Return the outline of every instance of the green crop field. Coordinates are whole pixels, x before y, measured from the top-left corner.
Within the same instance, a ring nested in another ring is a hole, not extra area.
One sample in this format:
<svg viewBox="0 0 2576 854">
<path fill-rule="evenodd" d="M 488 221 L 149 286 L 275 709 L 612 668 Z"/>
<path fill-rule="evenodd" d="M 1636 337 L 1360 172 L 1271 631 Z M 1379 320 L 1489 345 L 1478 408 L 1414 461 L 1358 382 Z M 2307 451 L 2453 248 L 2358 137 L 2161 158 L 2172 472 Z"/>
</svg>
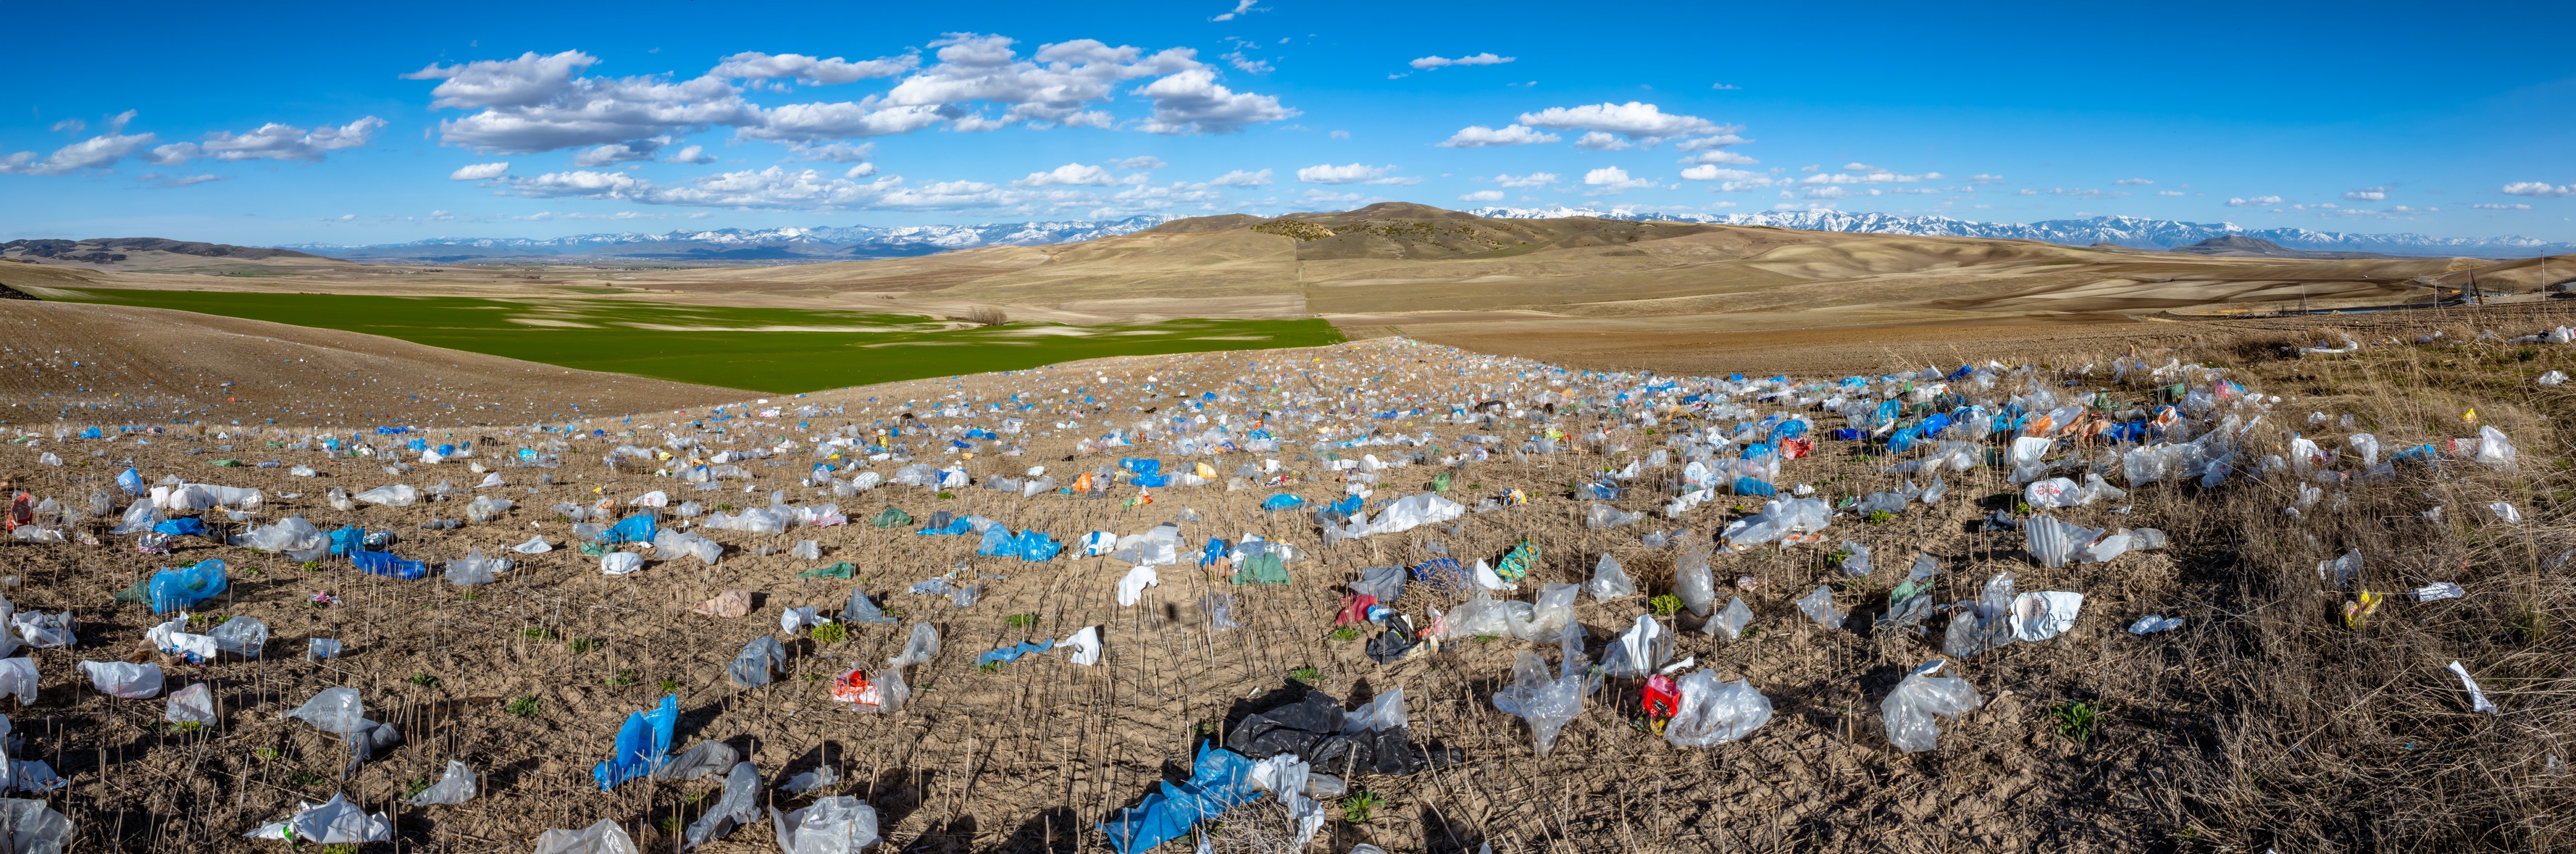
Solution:
<svg viewBox="0 0 2576 854">
<path fill-rule="evenodd" d="M 1020 369 L 1095 357 L 1328 345 L 1344 338 L 1325 320 L 1183 320 L 1091 326 L 1017 323 L 959 330 L 916 316 L 828 310 L 716 307 L 572 298 L 544 302 L 472 298 L 88 289 L 53 290 L 74 295 L 56 300 L 163 308 L 387 336 L 416 343 L 562 366 L 775 393 L 791 393 L 907 379 Z"/>
</svg>

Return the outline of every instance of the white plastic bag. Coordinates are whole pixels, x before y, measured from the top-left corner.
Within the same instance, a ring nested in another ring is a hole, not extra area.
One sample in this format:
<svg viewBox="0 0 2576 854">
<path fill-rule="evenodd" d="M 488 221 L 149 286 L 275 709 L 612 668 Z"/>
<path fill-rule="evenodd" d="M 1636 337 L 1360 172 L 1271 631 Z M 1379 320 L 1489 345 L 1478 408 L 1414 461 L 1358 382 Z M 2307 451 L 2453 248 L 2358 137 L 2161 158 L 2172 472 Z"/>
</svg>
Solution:
<svg viewBox="0 0 2576 854">
<path fill-rule="evenodd" d="M 145 699 L 160 695 L 163 684 L 163 675 L 158 665 L 150 663 L 136 664 L 121 662 L 98 662 L 84 661 L 79 664 L 100 693 L 125 699 Z"/>
<path fill-rule="evenodd" d="M 1670 635 L 1651 614 L 1640 614 L 1631 628 L 1617 637 L 1605 654 L 1603 663 L 1606 674 L 1614 678 L 1640 679 L 1650 675 L 1670 658 L 1673 644 Z"/>
<path fill-rule="evenodd" d="M 1637 589 L 1633 581 L 1616 558 L 1605 552 L 1597 563 L 1594 575 L 1582 588 L 1597 601 L 1606 601 L 1636 594 Z"/>
<path fill-rule="evenodd" d="M 435 805 L 449 805 L 465 803 L 477 794 L 477 777 L 464 762 L 452 759 L 447 762 L 441 779 L 405 802 L 416 807 Z"/>
<path fill-rule="evenodd" d="M 301 843 L 331 845 L 382 842 L 392 839 L 392 824 L 382 813 L 369 815 L 361 808 L 346 801 L 344 795 L 336 794 L 328 801 L 319 805 L 301 801 L 297 812 L 292 817 L 254 829 L 245 838 L 270 839 L 292 839 Z"/>
<path fill-rule="evenodd" d="M 837 796 L 819 799 L 810 806 L 782 814 L 772 808 L 774 836 L 783 854 L 850 854 L 874 844 L 878 839 L 877 817 L 873 808 L 851 796 Z"/>
<path fill-rule="evenodd" d="M 537 840 L 534 854 L 641 854 L 631 838 L 614 819 L 603 819 L 593 825 L 580 830 L 550 829 L 543 832 Z"/>
</svg>

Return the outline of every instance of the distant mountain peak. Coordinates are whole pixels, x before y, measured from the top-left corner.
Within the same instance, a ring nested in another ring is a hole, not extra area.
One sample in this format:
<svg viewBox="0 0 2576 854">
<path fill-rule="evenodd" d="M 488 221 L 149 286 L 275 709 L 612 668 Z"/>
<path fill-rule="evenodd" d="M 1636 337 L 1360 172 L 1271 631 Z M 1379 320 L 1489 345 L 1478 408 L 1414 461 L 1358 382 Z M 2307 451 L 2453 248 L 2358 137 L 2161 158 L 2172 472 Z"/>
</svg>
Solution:
<svg viewBox="0 0 2576 854">
<path fill-rule="evenodd" d="M 2481 238 L 2441 238 L 2418 234 L 2358 234 L 2291 228 L 2249 229 L 2228 222 L 2202 223 L 2124 216 L 2042 221 L 2025 224 L 1980 222 L 1933 215 L 1912 216 L 1827 210 L 1724 214 L 1673 214 L 1616 207 L 1607 210 L 1559 206 L 1550 208 L 1487 207 L 1470 211 L 1479 216 L 1508 219 L 1587 217 L 1640 221 L 1668 221 L 1773 227 L 1821 231 L 2032 240 L 2074 246 L 2107 245 L 2171 251 L 2217 238 L 2240 237 L 2272 243 L 2275 250 L 2427 256 L 2513 257 L 2576 251 L 2576 245 L 2516 236 Z"/>
<path fill-rule="evenodd" d="M 585 234 L 554 238 L 438 238 L 395 244 L 359 245 L 298 244 L 281 247 L 352 260 L 419 261 L 436 262 L 534 260 L 557 257 L 629 258 L 642 260 L 807 262 L 914 256 L 988 246 L 1035 245 L 1076 242 L 1143 231 L 1174 218 L 1151 214 L 1105 221 L 1078 220 L 999 222 L 966 225 L 728 228 L 650 234 L 631 232 Z"/>
</svg>

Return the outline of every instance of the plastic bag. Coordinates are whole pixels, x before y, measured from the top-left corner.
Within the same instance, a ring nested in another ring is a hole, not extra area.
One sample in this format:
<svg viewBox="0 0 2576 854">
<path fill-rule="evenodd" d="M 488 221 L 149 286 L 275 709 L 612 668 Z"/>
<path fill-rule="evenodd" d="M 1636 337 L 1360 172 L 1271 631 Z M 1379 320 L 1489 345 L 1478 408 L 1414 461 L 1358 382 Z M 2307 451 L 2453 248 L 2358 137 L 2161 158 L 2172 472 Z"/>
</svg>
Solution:
<svg viewBox="0 0 2576 854">
<path fill-rule="evenodd" d="M 2480 439 L 2474 458 L 2476 462 L 2508 472 L 2517 470 L 2517 453 L 2515 448 L 2503 433 L 2493 426 L 2481 426 L 2479 430 Z"/>
<path fill-rule="evenodd" d="M 1846 618 L 1846 613 L 1836 608 L 1833 599 L 1833 592 L 1829 585 L 1819 585 L 1813 592 L 1795 602 L 1800 611 L 1825 628 L 1841 628 Z"/>
<path fill-rule="evenodd" d="M 69 818 L 62 813 L 52 809 L 42 800 L 9 798 L 0 800 L 0 828 L 5 828 L 7 850 L 21 854 L 61 854 L 70 843 L 72 828 Z"/>
<path fill-rule="evenodd" d="M 650 779 L 659 782 L 666 782 L 695 780 L 726 771 L 741 759 L 738 751 L 730 745 L 719 741 L 703 741 L 669 758 L 650 774 Z"/>
<path fill-rule="evenodd" d="M 2050 516 L 2041 515 L 2030 518 L 2024 525 L 2027 552 L 2041 565 L 2050 568 L 2062 568 L 2082 550 L 2091 545 L 2102 536 L 2103 530 L 2087 528 L 2064 522 Z"/>
<path fill-rule="evenodd" d="M 1678 682 L 1680 698 L 1677 710 L 1666 726 L 1665 737 L 1672 744 L 1682 747 L 1710 747 L 1743 738 L 1767 723 L 1773 712 L 1771 702 L 1746 681 L 1720 682 L 1712 671 L 1702 669 L 1683 676 Z"/>
<path fill-rule="evenodd" d="M 1362 579 L 1349 586 L 1356 593 L 1373 597 L 1380 604 L 1391 604 L 1402 594 L 1406 573 L 1404 567 L 1367 567 L 1362 570 Z"/>
<path fill-rule="evenodd" d="M 759 801 L 761 782 L 756 766 L 749 762 L 738 762 L 728 772 L 720 799 L 684 831 L 682 850 L 694 849 L 710 840 L 723 837 L 739 826 L 760 818 Z"/>
<path fill-rule="evenodd" d="M 1866 545 L 1852 541 L 1843 541 L 1841 548 L 1845 555 L 1839 565 L 1849 576 L 1862 577 L 1871 574 L 1870 551 Z"/>
<path fill-rule="evenodd" d="M 1573 608 L 1582 589 L 1575 585 L 1551 583 L 1542 586 L 1526 620 L 1512 624 L 1511 629 L 1514 635 L 1524 640 L 1543 642 L 1557 639 L 1560 633 L 1573 625 Z"/>
<path fill-rule="evenodd" d="M 40 612 L 19 612 L 9 614 L 9 625 L 27 645 L 37 648 L 67 647 L 77 643 L 72 612 L 68 610 L 57 614 L 47 614 Z"/>
<path fill-rule="evenodd" d="M 1516 654 L 1514 669 L 1515 683 L 1494 692 L 1493 701 L 1498 710 L 1523 718 L 1531 728 L 1536 755 L 1544 757 L 1550 751 L 1562 728 L 1582 711 L 1582 698 L 1585 692 L 1585 676 L 1580 673 L 1550 677 L 1545 660 L 1524 649 Z"/>
<path fill-rule="evenodd" d="M 1704 544 L 1698 544 L 1683 553 L 1676 564 L 1675 593 L 1694 616 L 1706 618 L 1714 609 L 1714 583 L 1709 563 L 1709 548 Z"/>
<path fill-rule="evenodd" d="M 888 616 L 868 597 L 863 589 L 854 588 L 846 605 L 838 619 L 845 624 L 857 623 L 874 624 L 893 624 L 897 622 L 893 617 Z"/>
<path fill-rule="evenodd" d="M 16 697 L 18 706 L 23 707 L 37 701 L 40 679 L 35 660 L 29 656 L 0 659 L 0 695 Z"/>
<path fill-rule="evenodd" d="M 666 757 L 678 718 L 677 695 L 667 695 L 655 709 L 630 713 L 614 740 L 610 758 L 594 767 L 594 778 L 604 792 L 633 779 L 646 776 Z"/>
<path fill-rule="evenodd" d="M 2011 618 L 2011 627 L 2017 639 L 2024 642 L 2045 641 L 2071 628 L 2079 613 L 2084 597 L 2079 593 L 2059 591 L 2022 592 L 2015 598 Z"/>
<path fill-rule="evenodd" d="M 136 664 L 121 662 L 98 662 L 84 661 L 79 664 L 100 693 L 124 699 L 146 699 L 159 695 L 163 685 L 163 675 L 157 663 Z"/>
<path fill-rule="evenodd" d="M 161 570 L 152 577 L 148 588 L 153 611 L 157 614 L 186 609 L 223 593 L 227 585 L 226 565 L 222 560 L 208 559 L 188 567 Z"/>
<path fill-rule="evenodd" d="M 1938 717 L 1955 718 L 1982 705 L 1982 696 L 1963 679 L 1933 676 L 1946 662 L 1936 659 L 1916 669 L 1895 687 L 1881 705 L 1889 742 L 1905 752 L 1912 753 L 1935 749 L 1939 734 Z"/>
<path fill-rule="evenodd" d="M 496 579 L 496 573 L 510 569 L 511 562 L 504 558 L 487 558 L 480 553 L 479 547 L 469 546 L 469 553 L 463 558 L 447 563 L 445 569 L 446 577 L 453 585 L 463 587 L 490 583 Z"/>
<path fill-rule="evenodd" d="M 1605 552 L 1597 563 L 1593 577 L 1583 584 L 1583 589 L 1597 601 L 1606 601 L 1632 595 L 1637 592 L 1636 585 L 1615 557 Z"/>
<path fill-rule="evenodd" d="M 260 659 L 270 635 L 269 627 L 262 620 L 244 615 L 237 615 L 214 627 L 208 634 L 213 640 L 217 649 L 234 654 L 246 659 Z"/>
<path fill-rule="evenodd" d="M 419 490 L 408 485 L 398 484 L 384 486 L 358 493 L 350 497 L 355 501 L 391 507 L 409 507 L 416 503 L 420 496 Z"/>
<path fill-rule="evenodd" d="M 173 723 L 196 723 L 200 725 L 211 725 L 217 721 L 217 714 L 213 705 L 210 684 L 199 682 L 171 694 L 165 709 L 164 720 Z"/>
<path fill-rule="evenodd" d="M 323 690 L 296 709 L 287 713 L 286 717 L 303 720 L 321 731 L 343 735 L 362 729 L 371 723 L 364 718 L 363 706 L 357 688 L 337 687 Z"/>
<path fill-rule="evenodd" d="M 774 834 L 783 854 L 846 854 L 859 851 L 878 842 L 877 816 L 873 808 L 851 796 L 837 796 L 819 799 L 810 806 L 782 814 L 772 808 Z"/>
<path fill-rule="evenodd" d="M 534 854 L 640 854 L 636 845 L 614 818 L 602 820 L 582 830 L 548 829 L 537 838 Z"/>
<path fill-rule="evenodd" d="M 287 819 L 258 828 L 245 835 L 246 838 L 273 839 L 290 839 L 302 843 L 329 845 L 356 844 L 387 841 L 392 838 L 393 824 L 381 813 L 370 815 L 358 806 L 347 802 L 343 795 L 336 794 L 324 804 L 300 803 L 298 811 Z"/>
<path fill-rule="evenodd" d="M 643 568 L 643 559 L 641 555 L 629 552 L 613 552 L 602 556 L 600 564 L 603 573 L 612 576 L 628 574 L 638 571 Z"/>
<path fill-rule="evenodd" d="M 774 670 L 784 662 L 785 652 L 783 645 L 773 637 L 763 635 L 748 642 L 726 668 L 727 675 L 736 684 L 746 687 L 760 687 L 771 683 Z"/>
<path fill-rule="evenodd" d="M 439 780 L 406 801 L 410 805 L 417 807 L 460 804 L 471 800 L 478 792 L 476 776 L 464 762 L 450 759 L 446 764 L 443 775 Z"/>
<path fill-rule="evenodd" d="M 1670 658 L 1673 644 L 1670 635 L 1652 615 L 1639 615 L 1631 628 L 1617 637 L 1604 656 L 1604 671 L 1609 676 L 1619 678 L 1643 678 L 1652 674 Z"/>
<path fill-rule="evenodd" d="M 1753 614 L 1740 597 L 1731 597 L 1728 606 L 1715 618 L 1708 621 L 1704 627 L 1708 633 L 1720 635 L 1731 641 L 1740 639 L 1745 628 L 1753 618 Z"/>
</svg>

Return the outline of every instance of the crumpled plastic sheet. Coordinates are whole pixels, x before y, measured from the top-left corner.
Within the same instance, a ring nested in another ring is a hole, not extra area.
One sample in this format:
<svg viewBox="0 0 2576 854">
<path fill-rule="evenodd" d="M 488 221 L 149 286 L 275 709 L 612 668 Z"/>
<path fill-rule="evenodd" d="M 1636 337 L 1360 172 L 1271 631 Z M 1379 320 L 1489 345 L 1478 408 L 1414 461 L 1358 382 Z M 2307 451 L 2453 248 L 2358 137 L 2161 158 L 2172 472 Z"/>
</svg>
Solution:
<svg viewBox="0 0 2576 854">
<path fill-rule="evenodd" d="M 1833 592 L 1829 585 L 1820 584 L 1816 589 L 1795 602 L 1800 611 L 1818 624 L 1826 628 L 1840 628 L 1847 616 L 1845 612 L 1837 608 L 1833 600 Z"/>
<path fill-rule="evenodd" d="M 2082 550 L 2091 545 L 2103 535 L 2103 531 L 2079 526 L 2045 515 L 2030 517 L 2024 525 L 2026 550 L 2041 565 L 2050 568 L 2062 568 Z"/>
<path fill-rule="evenodd" d="M 1753 614 L 1740 597 L 1731 596 L 1728 606 L 1714 618 L 1709 620 L 1703 628 L 1709 633 L 1723 636 L 1730 641 L 1740 639 L 1744 630 L 1753 619 Z"/>
<path fill-rule="evenodd" d="M 1547 756 L 1564 726 L 1582 712 L 1582 699 L 1587 692 L 1587 677 L 1579 671 L 1550 677 L 1544 658 L 1523 649 L 1516 654 L 1514 669 L 1515 682 L 1494 693 L 1493 701 L 1498 710 L 1520 717 L 1531 727 L 1536 755 Z"/>
<path fill-rule="evenodd" d="M 148 589 L 154 613 L 159 614 L 190 608 L 198 603 L 222 594 L 227 586 L 227 566 L 222 560 L 206 559 L 188 567 L 159 570 L 150 580 Z"/>
<path fill-rule="evenodd" d="M 2021 592 L 2014 600 L 2011 623 L 2015 637 L 2022 642 L 2046 641 L 2071 628 L 2080 612 L 2084 597 L 2079 593 L 2060 591 Z"/>
<path fill-rule="evenodd" d="M 739 751 L 727 743 L 719 741 L 703 741 L 670 757 L 651 772 L 650 779 L 659 782 L 670 782 L 695 780 L 726 771 L 740 760 Z"/>
<path fill-rule="evenodd" d="M 203 725 L 211 725 L 217 721 L 217 714 L 213 706 L 210 685 L 201 681 L 171 694 L 165 707 L 164 720 L 173 723 L 197 723 Z"/>
<path fill-rule="evenodd" d="M 1668 742 L 1681 747 L 1709 747 L 1741 739 L 1764 725 L 1771 717 L 1773 709 L 1768 699 L 1746 681 L 1720 682 L 1713 671 L 1702 669 L 1683 676 L 1678 682 L 1680 698 L 1677 711 L 1666 725 L 1665 736 Z"/>
<path fill-rule="evenodd" d="M 1946 663 L 1937 659 L 1916 669 L 1897 685 L 1881 705 L 1889 742 L 1908 754 L 1936 748 L 1939 732 L 1938 717 L 1955 718 L 1982 705 L 1983 699 L 1965 679 L 1932 676 Z"/>
<path fill-rule="evenodd" d="M 845 624 L 861 623 L 866 624 L 893 624 L 898 621 L 885 614 L 867 595 L 862 588 L 853 588 L 849 599 L 838 619 Z"/>
<path fill-rule="evenodd" d="M 1098 825 L 1119 854 L 1146 851 L 1183 836 L 1199 822 L 1215 818 L 1224 811 L 1259 797 L 1249 778 L 1253 761 L 1237 753 L 1203 742 L 1196 757 L 1191 778 L 1183 783 L 1162 782 L 1159 791 L 1148 794 L 1136 807 L 1119 810 L 1113 818 Z"/>
<path fill-rule="evenodd" d="M 7 850 L 24 854 L 61 854 L 69 844 L 72 830 L 70 819 L 64 814 L 49 807 L 46 801 L 33 799 L 0 798 L 0 828 L 5 828 Z"/>
<path fill-rule="evenodd" d="M 1793 534 L 1821 532 L 1829 525 L 1832 513 L 1830 506 L 1821 498 L 1766 501 L 1761 512 L 1730 523 L 1721 533 L 1721 538 L 1738 547 L 1768 543 Z"/>
<path fill-rule="evenodd" d="M 2011 620 L 2014 598 L 2012 573 L 2000 573 L 1990 578 L 1978 600 L 1960 603 L 1956 606 L 1945 632 L 1943 650 L 1947 655 L 1967 657 L 2013 643 L 2017 638 Z"/>
<path fill-rule="evenodd" d="M 146 699 L 160 695 L 163 684 L 163 673 L 157 664 L 148 663 L 102 662 L 82 661 L 79 665 L 100 693 L 124 699 Z"/>
<path fill-rule="evenodd" d="M 1694 616 L 1706 618 L 1713 611 L 1715 591 L 1713 576 L 1709 563 L 1709 550 L 1705 544 L 1697 544 L 1686 551 L 1676 562 L 1675 593 Z"/>
</svg>

